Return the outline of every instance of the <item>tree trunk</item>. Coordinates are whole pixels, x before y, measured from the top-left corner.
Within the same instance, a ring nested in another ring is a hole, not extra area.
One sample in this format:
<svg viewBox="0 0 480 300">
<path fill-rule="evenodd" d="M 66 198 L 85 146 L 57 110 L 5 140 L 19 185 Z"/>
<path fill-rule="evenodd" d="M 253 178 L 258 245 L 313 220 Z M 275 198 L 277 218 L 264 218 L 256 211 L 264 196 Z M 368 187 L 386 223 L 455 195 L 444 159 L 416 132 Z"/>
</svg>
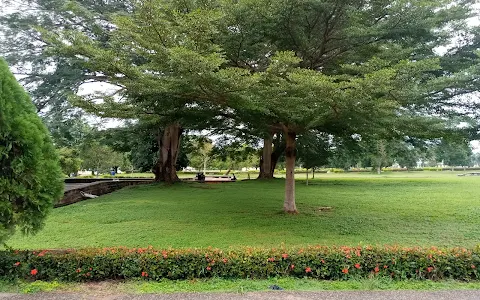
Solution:
<svg viewBox="0 0 480 300">
<path fill-rule="evenodd" d="M 203 173 L 206 174 L 207 164 L 207 159 L 204 159 L 203 164 Z"/>
<path fill-rule="evenodd" d="M 272 154 L 273 150 L 272 143 L 272 136 L 271 134 L 268 138 L 264 138 L 264 145 L 261 158 L 260 161 L 260 172 L 258 178 L 261 179 L 268 179 L 273 178 L 273 174 L 271 173 L 272 165 Z"/>
<path fill-rule="evenodd" d="M 228 169 L 225 174 L 225 175 L 229 175 L 229 174 L 231 171 L 233 167 L 233 165 L 230 165 Z"/>
<path fill-rule="evenodd" d="M 277 165 L 278 161 L 283 154 L 286 146 L 285 141 L 282 134 L 278 132 L 277 131 L 273 144 L 274 144 L 274 148 L 272 154 L 270 175 L 273 179 L 273 175 Z"/>
<path fill-rule="evenodd" d="M 308 174 L 309 176 L 309 171 L 310 170 L 306 169 L 306 185 L 308 186 L 309 182 L 308 179 L 309 181 Z"/>
<path fill-rule="evenodd" d="M 287 129 L 285 133 L 286 143 L 285 155 L 286 163 L 286 176 L 285 191 L 284 210 L 285 212 L 294 214 L 298 213 L 295 202 L 295 183 L 294 172 L 296 155 L 295 154 L 296 134 L 292 132 L 288 132 Z"/>
<path fill-rule="evenodd" d="M 381 173 L 381 167 L 379 167 L 381 166 L 377 167 L 377 174 L 380 175 Z"/>
<path fill-rule="evenodd" d="M 312 168 L 312 179 L 314 179 L 315 173 L 315 168 Z"/>
<path fill-rule="evenodd" d="M 271 167 L 269 176 L 272 178 L 273 178 L 274 172 L 279 159 L 282 154 L 284 150 L 285 149 L 278 148 L 280 149 L 275 149 L 275 151 L 273 151 L 272 156 L 271 163 Z"/>
<path fill-rule="evenodd" d="M 158 181 L 162 181 L 166 182 L 170 184 L 174 182 L 179 181 L 176 171 L 176 164 L 178 156 L 181 136 L 183 130 L 178 123 L 172 123 L 164 128 L 163 132 L 159 132 L 158 138 L 159 148 L 159 154 L 156 165 L 154 166 L 155 180 Z"/>
</svg>

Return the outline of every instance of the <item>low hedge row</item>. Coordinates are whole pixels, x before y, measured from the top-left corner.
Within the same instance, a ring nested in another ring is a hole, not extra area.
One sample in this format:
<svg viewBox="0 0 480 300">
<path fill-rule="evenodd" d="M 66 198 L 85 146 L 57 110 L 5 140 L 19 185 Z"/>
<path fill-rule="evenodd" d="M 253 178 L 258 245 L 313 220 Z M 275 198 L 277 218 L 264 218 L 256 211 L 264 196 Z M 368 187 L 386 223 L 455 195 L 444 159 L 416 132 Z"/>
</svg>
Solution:
<svg viewBox="0 0 480 300">
<path fill-rule="evenodd" d="M 317 246 L 297 249 L 249 249 L 224 251 L 215 249 L 156 250 L 151 247 L 134 249 L 114 248 L 71 250 L 15 251 L 0 251 L 0 278 L 8 280 L 23 279 L 31 280 L 96 281 L 111 279 L 143 278 L 148 280 L 205 278 L 210 277 L 235 278 L 310 277 L 319 279 L 340 280 L 351 278 L 382 276 L 397 279 L 434 279 L 478 280 L 479 276 L 477 269 L 480 265 L 480 247 L 473 249 L 402 248 L 396 247 L 331 247 Z"/>
</svg>

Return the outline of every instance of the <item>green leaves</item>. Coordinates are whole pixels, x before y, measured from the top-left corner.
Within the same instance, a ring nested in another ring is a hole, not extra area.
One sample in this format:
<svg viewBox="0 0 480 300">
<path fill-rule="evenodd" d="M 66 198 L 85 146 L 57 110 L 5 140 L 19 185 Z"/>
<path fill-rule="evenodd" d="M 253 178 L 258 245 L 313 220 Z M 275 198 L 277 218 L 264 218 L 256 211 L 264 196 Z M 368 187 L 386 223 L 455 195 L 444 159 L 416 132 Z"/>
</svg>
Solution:
<svg viewBox="0 0 480 300">
<path fill-rule="evenodd" d="M 34 233 L 42 227 L 46 215 L 63 193 L 63 177 L 60 168 L 57 154 L 50 139 L 48 132 L 36 114 L 31 100 L 16 81 L 4 61 L 0 59 L 0 109 L 1 113 L 0 126 L 0 241 L 4 241 L 14 230 L 18 226 L 20 230 L 26 233 Z"/>
<path fill-rule="evenodd" d="M 73 282 L 124 279 L 134 278 L 159 281 L 163 279 L 181 280 L 199 278 L 248 278 L 252 279 L 279 277 L 294 277 L 303 278 L 308 277 L 325 280 L 345 280 L 351 278 L 363 278 L 380 277 L 401 280 L 414 279 L 421 280 L 430 279 L 477 280 L 479 276 L 477 269 L 480 263 L 479 249 L 471 249 L 457 248 L 453 249 L 423 248 L 402 248 L 394 246 L 376 247 L 367 246 L 349 247 L 345 246 L 339 247 L 312 246 L 303 248 L 284 248 L 276 249 L 246 248 L 237 250 L 203 249 L 175 249 L 161 250 L 150 247 L 129 249 L 125 247 L 94 249 L 86 249 L 75 251 L 0 251 L 0 277 L 9 280 L 20 278 L 31 280 L 59 280 Z"/>
</svg>

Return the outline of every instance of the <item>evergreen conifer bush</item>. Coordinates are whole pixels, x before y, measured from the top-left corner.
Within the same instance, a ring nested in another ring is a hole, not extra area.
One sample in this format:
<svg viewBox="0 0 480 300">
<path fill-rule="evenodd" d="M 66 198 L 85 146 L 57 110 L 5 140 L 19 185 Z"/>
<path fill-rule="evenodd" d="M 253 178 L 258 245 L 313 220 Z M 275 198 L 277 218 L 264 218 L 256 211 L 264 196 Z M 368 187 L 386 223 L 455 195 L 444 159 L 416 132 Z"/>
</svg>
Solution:
<svg viewBox="0 0 480 300">
<path fill-rule="evenodd" d="M 34 233 L 42 227 L 45 218 L 55 202 L 60 198 L 63 192 L 63 180 L 58 157 L 46 128 L 37 114 L 29 96 L 18 83 L 4 60 L 0 58 L 0 243 L 9 237 L 17 227 L 25 233 Z"/>
</svg>

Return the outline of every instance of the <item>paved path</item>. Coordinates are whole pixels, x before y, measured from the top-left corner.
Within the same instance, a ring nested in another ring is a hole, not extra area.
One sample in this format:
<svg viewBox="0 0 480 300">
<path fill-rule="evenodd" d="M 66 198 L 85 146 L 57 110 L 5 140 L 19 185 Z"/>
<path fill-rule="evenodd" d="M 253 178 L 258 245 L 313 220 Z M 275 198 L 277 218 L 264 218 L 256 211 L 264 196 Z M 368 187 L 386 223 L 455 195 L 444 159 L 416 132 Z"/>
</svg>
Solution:
<svg viewBox="0 0 480 300">
<path fill-rule="evenodd" d="M 285 292 L 281 291 L 261 292 L 254 292 L 242 294 L 236 293 L 181 293 L 156 295 L 152 294 L 134 295 L 85 294 L 67 293 L 41 293 L 24 295 L 0 293 L 0 299 L 27 300 L 35 300 L 39 299 L 46 300 L 94 299 L 113 300 L 186 300 L 190 299 L 199 300 L 238 300 L 242 299 L 251 300 L 304 300 L 311 299 L 334 300 L 346 299 L 351 300 L 412 300 L 416 299 L 423 300 L 475 300 L 480 299 L 480 290 L 469 290 L 467 291 L 364 291 L 332 291 L 310 292 Z"/>
<path fill-rule="evenodd" d="M 94 182 L 90 183 L 65 183 L 64 193 L 70 190 L 82 188 L 99 183 L 97 182 Z"/>
</svg>

